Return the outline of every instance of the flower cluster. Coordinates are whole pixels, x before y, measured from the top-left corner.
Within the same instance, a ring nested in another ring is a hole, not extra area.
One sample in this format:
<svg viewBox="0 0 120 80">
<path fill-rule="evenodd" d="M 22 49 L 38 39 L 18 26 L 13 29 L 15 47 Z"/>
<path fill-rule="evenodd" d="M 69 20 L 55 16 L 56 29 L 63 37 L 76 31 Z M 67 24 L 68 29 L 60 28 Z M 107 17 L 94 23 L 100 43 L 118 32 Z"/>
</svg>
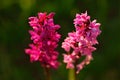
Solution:
<svg viewBox="0 0 120 80">
<path fill-rule="evenodd" d="M 62 48 L 64 48 L 64 50 L 69 54 L 65 54 L 63 55 L 64 57 L 64 63 L 68 63 L 67 64 L 66 68 L 75 68 L 76 66 L 77 70 L 76 73 L 79 73 L 80 70 L 83 69 L 84 66 L 88 64 L 89 64 L 92 59 L 92 52 L 97 49 L 92 45 L 98 44 L 96 37 L 97 39 L 97 37 L 101 32 L 99 28 L 100 24 L 101 23 L 96 23 L 96 20 L 91 21 L 90 18 L 91 17 L 87 15 L 87 11 L 86 13 L 78 14 L 76 14 L 76 18 L 74 20 L 75 32 L 72 32 L 68 33 L 68 37 L 66 38 L 62 44 Z M 84 60 L 82 62 L 78 63 L 78 61 L 82 56 L 86 56 Z"/>
<path fill-rule="evenodd" d="M 57 61 L 58 55 L 59 53 L 55 50 L 57 46 L 57 44 L 59 41 L 61 35 L 57 33 L 56 29 L 57 31 L 60 27 L 59 25 L 55 25 L 53 19 L 54 13 L 51 13 L 47 15 L 47 13 L 38 13 L 38 16 L 36 17 L 30 17 L 29 20 L 30 20 L 29 22 L 30 26 L 34 29 L 33 30 L 29 30 L 30 36 L 31 34 L 31 39 L 33 42 L 34 43 L 30 44 L 29 45 L 30 48 L 26 49 L 25 50 L 26 53 L 30 55 L 30 60 L 31 62 L 36 61 L 40 61 L 40 62 L 43 67 L 52 68 L 57 68 L 59 66 L 59 62 Z"/>
</svg>

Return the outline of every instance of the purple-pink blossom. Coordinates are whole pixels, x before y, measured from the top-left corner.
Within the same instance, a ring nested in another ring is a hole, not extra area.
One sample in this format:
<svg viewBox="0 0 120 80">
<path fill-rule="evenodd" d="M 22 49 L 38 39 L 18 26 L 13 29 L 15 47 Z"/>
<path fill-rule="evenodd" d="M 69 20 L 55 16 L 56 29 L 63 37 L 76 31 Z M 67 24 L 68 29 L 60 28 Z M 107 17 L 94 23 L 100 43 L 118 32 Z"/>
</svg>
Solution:
<svg viewBox="0 0 120 80">
<path fill-rule="evenodd" d="M 80 70 L 83 69 L 84 66 L 88 64 L 89 64 L 92 59 L 92 52 L 96 50 L 96 48 L 92 45 L 98 44 L 97 37 L 101 32 L 99 28 L 100 27 L 100 23 L 96 23 L 96 20 L 91 21 L 90 18 L 91 17 L 87 15 L 87 12 L 79 14 L 76 14 L 76 18 L 74 19 L 74 23 L 75 31 L 73 32 L 68 33 L 68 37 L 66 37 L 66 38 L 62 44 L 62 48 L 68 53 L 63 55 L 64 57 L 64 63 L 68 64 L 67 65 L 66 68 L 75 68 L 76 66 L 77 70 L 76 73 L 79 73 Z M 82 62 L 78 63 L 78 61 L 82 56 L 86 56 L 86 57 Z"/>
<path fill-rule="evenodd" d="M 25 50 L 26 53 L 30 55 L 30 60 L 31 62 L 36 61 L 40 61 L 40 62 L 43 67 L 52 68 L 58 68 L 59 64 L 58 60 L 57 60 L 59 52 L 58 54 L 58 51 L 54 50 L 57 48 L 59 40 L 61 36 L 60 33 L 59 35 L 57 31 L 60 27 L 60 25 L 58 25 L 54 24 L 54 19 L 53 21 L 54 13 L 51 13 L 47 15 L 47 13 L 40 13 L 42 12 L 38 13 L 38 16 L 34 17 L 29 17 L 29 23 L 32 28 L 32 30 L 29 30 L 30 36 L 31 34 L 31 40 L 34 41 L 30 44 L 29 45 L 30 48 L 26 49 Z"/>
</svg>

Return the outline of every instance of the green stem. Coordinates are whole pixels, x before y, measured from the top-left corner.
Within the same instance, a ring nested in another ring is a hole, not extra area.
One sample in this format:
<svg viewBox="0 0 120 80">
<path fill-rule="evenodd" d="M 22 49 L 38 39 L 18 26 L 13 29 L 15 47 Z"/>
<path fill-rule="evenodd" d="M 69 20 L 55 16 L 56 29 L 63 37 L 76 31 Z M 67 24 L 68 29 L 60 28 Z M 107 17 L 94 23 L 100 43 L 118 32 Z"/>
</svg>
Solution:
<svg viewBox="0 0 120 80">
<path fill-rule="evenodd" d="M 75 69 L 69 69 L 68 80 L 76 80 L 76 76 Z"/>
<path fill-rule="evenodd" d="M 44 68 L 44 71 L 46 80 L 51 80 L 50 69 L 48 68 Z"/>
</svg>

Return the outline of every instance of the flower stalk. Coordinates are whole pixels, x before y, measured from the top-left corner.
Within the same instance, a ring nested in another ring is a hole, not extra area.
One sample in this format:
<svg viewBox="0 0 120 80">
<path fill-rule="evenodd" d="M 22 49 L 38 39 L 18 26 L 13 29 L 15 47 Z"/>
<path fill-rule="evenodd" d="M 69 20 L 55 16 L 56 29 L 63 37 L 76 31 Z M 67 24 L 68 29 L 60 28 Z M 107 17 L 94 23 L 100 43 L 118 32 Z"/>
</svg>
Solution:
<svg viewBox="0 0 120 80">
<path fill-rule="evenodd" d="M 68 80 L 76 80 L 76 76 L 75 69 L 69 69 L 68 78 Z"/>
<path fill-rule="evenodd" d="M 51 80 L 50 68 L 44 68 L 45 80 Z"/>
</svg>

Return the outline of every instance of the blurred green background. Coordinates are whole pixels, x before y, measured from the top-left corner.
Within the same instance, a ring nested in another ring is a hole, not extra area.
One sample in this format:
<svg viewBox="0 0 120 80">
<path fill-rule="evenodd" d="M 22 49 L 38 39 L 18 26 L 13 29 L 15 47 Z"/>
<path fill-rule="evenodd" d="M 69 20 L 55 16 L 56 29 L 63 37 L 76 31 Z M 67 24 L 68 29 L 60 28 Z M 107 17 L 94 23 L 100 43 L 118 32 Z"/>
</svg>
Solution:
<svg viewBox="0 0 120 80">
<path fill-rule="evenodd" d="M 87 10 L 89 15 L 93 18 L 91 19 L 97 19 L 97 21 L 101 23 L 101 27 L 102 33 L 99 37 L 98 40 L 100 44 L 98 46 L 97 44 L 97 49 L 93 54 L 94 59 L 91 63 L 91 64 L 85 67 L 78 75 L 78 80 L 120 80 L 120 0 L 0 0 L 0 80 L 44 80 L 43 70 L 39 62 L 30 63 L 29 58 L 29 56 L 25 54 L 24 49 L 28 48 L 28 44 L 32 41 L 30 41 L 30 36 L 28 32 L 29 29 L 31 29 L 28 24 L 28 17 L 32 16 L 36 16 L 38 12 L 55 12 L 56 14 L 54 18 L 56 24 L 60 24 L 61 25 L 61 29 L 59 31 L 60 34 L 62 34 L 62 38 L 60 42 L 64 41 L 63 40 L 67 35 L 67 33 L 74 30 L 73 19 L 75 18 L 75 14 L 78 13 L 84 12 Z M 65 65 L 66 64 L 61 63 L 61 65 L 58 70 L 51 70 L 52 74 L 51 74 L 53 79 L 51 80 L 67 80 L 67 74 L 68 70 L 66 70 Z M 61 44 L 62 43 L 58 43 L 60 44 L 58 50 L 60 52 L 59 61 L 62 62 L 62 54 L 64 50 L 60 48 Z"/>
</svg>

